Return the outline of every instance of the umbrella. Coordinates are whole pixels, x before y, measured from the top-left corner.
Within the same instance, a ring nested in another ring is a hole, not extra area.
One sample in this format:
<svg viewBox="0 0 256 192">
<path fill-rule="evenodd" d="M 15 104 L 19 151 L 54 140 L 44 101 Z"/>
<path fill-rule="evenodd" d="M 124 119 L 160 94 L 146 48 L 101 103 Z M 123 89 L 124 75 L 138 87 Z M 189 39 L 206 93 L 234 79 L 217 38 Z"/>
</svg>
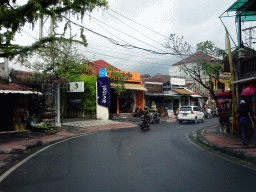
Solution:
<svg viewBox="0 0 256 192">
<path fill-rule="evenodd" d="M 220 92 L 216 95 L 217 99 L 218 100 L 224 98 L 232 98 L 232 93 L 230 92 Z"/>
<path fill-rule="evenodd" d="M 223 99 L 218 99 L 218 103 L 221 103 L 230 102 L 230 99 L 226 99 L 222 98 Z"/>
<path fill-rule="evenodd" d="M 256 94 L 256 88 L 252 85 L 246 88 L 242 91 L 241 95 L 247 96 Z"/>
</svg>

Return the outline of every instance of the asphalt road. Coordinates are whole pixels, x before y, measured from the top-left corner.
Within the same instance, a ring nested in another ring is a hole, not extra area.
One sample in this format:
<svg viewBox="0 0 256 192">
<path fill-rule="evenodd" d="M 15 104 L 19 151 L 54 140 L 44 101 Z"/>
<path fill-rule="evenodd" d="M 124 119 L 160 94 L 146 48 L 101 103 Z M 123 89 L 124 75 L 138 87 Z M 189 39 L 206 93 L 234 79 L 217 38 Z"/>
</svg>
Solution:
<svg viewBox="0 0 256 192">
<path fill-rule="evenodd" d="M 38 191 L 62 191 L 160 191 L 208 191 L 206 192 L 215 191 L 219 192 L 224 191 L 255 191 L 256 181 L 256 171 L 230 161 L 208 152 L 191 143 L 188 138 L 195 130 L 218 123 L 216 118 L 201 123 L 193 124 L 164 123 L 153 125 L 152 124 L 150 130 L 141 131 L 139 127 L 99 132 L 69 140 L 52 146 L 31 158 L 15 170 L 0 183 L 0 191 Z"/>
</svg>

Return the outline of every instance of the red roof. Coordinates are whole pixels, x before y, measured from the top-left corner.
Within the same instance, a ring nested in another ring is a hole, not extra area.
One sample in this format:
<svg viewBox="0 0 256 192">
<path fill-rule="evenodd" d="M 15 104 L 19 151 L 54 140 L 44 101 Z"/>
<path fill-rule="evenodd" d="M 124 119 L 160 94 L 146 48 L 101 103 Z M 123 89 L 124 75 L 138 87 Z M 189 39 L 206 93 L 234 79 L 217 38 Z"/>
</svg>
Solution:
<svg viewBox="0 0 256 192">
<path fill-rule="evenodd" d="M 6 85 L 0 84 L 0 93 L 2 93 L 6 94 L 10 93 L 15 94 L 13 93 L 29 94 L 38 94 L 43 95 L 40 92 L 36 91 L 29 87 L 28 86 L 15 83 L 9 83 L 9 85 Z"/>
<path fill-rule="evenodd" d="M 216 61 L 216 59 L 202 52 L 195 52 L 197 53 L 193 54 L 185 59 L 182 60 L 174 64 L 173 65 L 173 66 L 182 64 L 187 63 L 192 63 L 198 60 L 204 60 L 211 61 L 211 59 L 215 59 Z"/>
<path fill-rule="evenodd" d="M 32 91 L 33 89 L 27 86 L 18 84 L 16 83 L 9 83 L 9 86 L 7 85 L 0 84 L 0 90 L 10 90 L 25 91 Z"/>
<path fill-rule="evenodd" d="M 99 69 L 106 68 L 106 66 L 110 66 L 111 67 L 115 70 L 117 71 L 121 71 L 121 70 L 104 61 L 102 60 L 100 60 L 92 62 L 94 63 L 94 68 L 93 66 L 91 70 L 95 72 L 94 73 L 97 77 L 99 73 Z"/>
</svg>

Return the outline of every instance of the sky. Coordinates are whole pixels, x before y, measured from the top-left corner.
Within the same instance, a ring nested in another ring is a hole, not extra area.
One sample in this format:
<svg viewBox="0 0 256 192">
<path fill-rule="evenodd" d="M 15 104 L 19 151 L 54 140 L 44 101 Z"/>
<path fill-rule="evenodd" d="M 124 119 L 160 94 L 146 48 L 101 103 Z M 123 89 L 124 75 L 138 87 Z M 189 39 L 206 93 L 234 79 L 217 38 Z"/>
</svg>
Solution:
<svg viewBox="0 0 256 192">
<path fill-rule="evenodd" d="M 97 8 L 88 15 L 84 16 L 83 20 L 77 18 L 71 15 L 70 19 L 74 22 L 102 35 L 112 39 L 122 44 L 128 44 L 145 49 L 162 53 L 171 52 L 163 46 L 168 40 L 169 34 L 175 34 L 180 37 L 184 36 L 184 41 L 188 42 L 192 47 L 196 47 L 197 43 L 203 42 L 208 40 L 213 42 L 218 48 L 225 49 L 225 29 L 219 17 L 224 12 L 236 1 L 234 0 L 175 0 L 138 0 L 140 1 L 131 0 L 127 1 L 123 0 L 109 0 L 109 10 L 104 10 Z M 159 73 L 164 74 L 168 74 L 168 67 L 182 59 L 179 56 L 155 54 L 151 52 L 133 48 L 128 49 L 114 44 L 102 37 L 86 30 L 84 31 L 89 45 L 86 47 L 77 46 L 78 50 L 87 58 L 92 61 L 103 60 L 123 71 L 136 72 L 143 74 L 155 75 Z M 21 33 L 16 35 L 14 43 L 28 45 L 34 42 L 39 36 L 39 27 L 37 23 L 32 31 L 31 25 L 27 24 L 23 29 Z M 227 28 L 231 36 L 237 45 L 235 20 L 232 16 L 231 18 L 223 18 L 223 22 Z M 43 36 L 47 36 L 49 32 L 49 18 L 45 23 L 43 32 Z M 30 70 L 16 64 L 11 60 L 10 67 L 20 70 Z M 72 34 L 79 32 L 79 27 L 72 23 Z M 62 32 L 64 22 L 59 24 L 58 31 Z M 249 22 L 241 26 L 243 28 L 250 27 Z M 249 37 L 244 34 L 244 42 Z M 23 0 L 23 4 L 28 1 Z M 235 46 L 232 42 L 231 47 Z"/>
</svg>

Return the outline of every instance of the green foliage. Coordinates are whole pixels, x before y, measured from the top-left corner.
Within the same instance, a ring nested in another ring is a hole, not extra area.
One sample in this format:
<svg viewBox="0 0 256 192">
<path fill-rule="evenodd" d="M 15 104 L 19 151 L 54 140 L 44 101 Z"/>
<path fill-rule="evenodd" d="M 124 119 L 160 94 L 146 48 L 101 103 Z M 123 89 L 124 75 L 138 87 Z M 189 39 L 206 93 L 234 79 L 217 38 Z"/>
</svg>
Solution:
<svg viewBox="0 0 256 192">
<path fill-rule="evenodd" d="M 81 98 L 82 98 L 82 105 L 83 109 L 91 113 L 96 111 L 96 85 L 97 77 L 95 76 L 89 76 L 83 75 L 80 77 L 80 81 L 83 81 L 85 86 L 84 87 L 84 92 Z"/>
<path fill-rule="evenodd" d="M 71 98 L 78 98 L 82 100 L 82 109 L 89 113 L 95 113 L 96 109 L 96 84 L 97 78 L 96 76 L 92 76 L 82 75 L 77 78 L 73 80 L 76 81 L 83 81 L 84 83 L 84 92 L 80 93 L 70 93 L 69 96 Z"/>
<path fill-rule="evenodd" d="M 23 46 L 12 44 L 15 34 L 18 32 L 28 23 L 32 24 L 32 28 L 38 20 L 44 16 L 51 16 L 56 23 L 62 22 L 64 15 L 70 12 L 74 15 L 80 16 L 81 20 L 86 12 L 92 12 L 93 9 L 97 7 L 108 7 L 108 2 L 105 0 L 42 0 L 28 0 L 27 3 L 21 6 L 17 4 L 15 0 L 5 0 L 0 3 L 0 41 L 0 48 L 1 50 L 0 57 L 12 57 L 18 54 L 23 53 L 25 54 L 38 47 L 33 45 L 31 46 Z M 83 34 L 81 43 L 86 43 Z M 41 39 L 34 44 L 42 44 Z M 54 43 L 54 39 L 50 38 L 47 40 Z"/>
<path fill-rule="evenodd" d="M 48 129 L 52 128 L 52 126 L 44 125 L 34 125 L 33 127 L 37 129 Z"/>
<path fill-rule="evenodd" d="M 83 74 L 91 74 L 91 70 L 87 67 L 93 65 L 93 63 L 84 58 L 84 56 L 76 50 L 75 46 L 70 43 L 71 42 L 61 40 L 49 45 L 48 47 L 39 48 L 38 50 L 40 53 L 40 62 L 30 63 L 28 58 L 23 57 L 23 55 L 19 55 L 18 59 L 23 65 L 36 71 L 34 78 L 34 80 L 40 82 L 45 90 L 47 89 L 49 85 L 54 84 L 61 84 L 69 82 L 79 78 Z"/>
<path fill-rule="evenodd" d="M 111 83 L 115 84 L 114 85 L 113 87 L 115 90 L 115 94 L 116 92 L 119 96 L 121 93 L 125 93 L 126 90 L 124 84 L 127 79 L 128 81 L 128 75 L 122 74 L 119 72 L 114 70 L 112 67 L 108 66 L 106 68 L 109 73 L 108 74 L 110 78 Z"/>
</svg>

